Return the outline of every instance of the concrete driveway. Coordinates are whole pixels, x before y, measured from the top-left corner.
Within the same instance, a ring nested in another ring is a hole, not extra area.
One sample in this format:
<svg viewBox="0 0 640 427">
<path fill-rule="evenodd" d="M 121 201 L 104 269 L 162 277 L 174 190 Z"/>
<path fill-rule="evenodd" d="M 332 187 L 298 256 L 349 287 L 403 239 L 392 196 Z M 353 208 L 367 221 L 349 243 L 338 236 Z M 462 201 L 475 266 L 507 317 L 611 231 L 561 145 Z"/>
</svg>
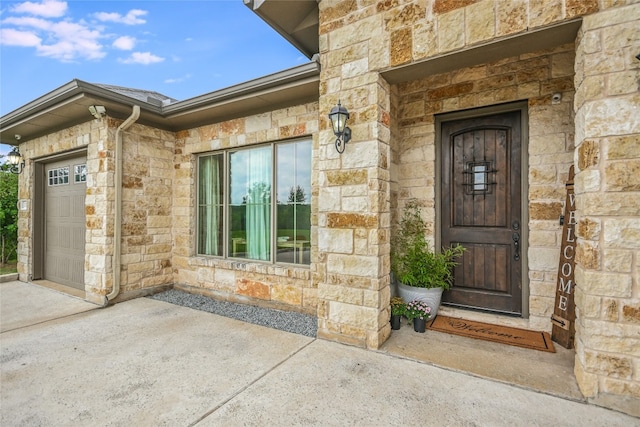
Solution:
<svg viewBox="0 0 640 427">
<path fill-rule="evenodd" d="M 333 425 L 384 426 L 388 425 L 523 426 L 629 426 L 640 425 L 640 420 L 617 412 L 443 369 L 415 361 L 271 329 L 147 298 L 131 300 L 103 309 L 45 288 L 18 282 L 0 283 L 1 316 L 0 355 L 0 424 L 4 426 L 136 426 Z M 44 317 L 42 307 L 48 307 Z"/>
</svg>

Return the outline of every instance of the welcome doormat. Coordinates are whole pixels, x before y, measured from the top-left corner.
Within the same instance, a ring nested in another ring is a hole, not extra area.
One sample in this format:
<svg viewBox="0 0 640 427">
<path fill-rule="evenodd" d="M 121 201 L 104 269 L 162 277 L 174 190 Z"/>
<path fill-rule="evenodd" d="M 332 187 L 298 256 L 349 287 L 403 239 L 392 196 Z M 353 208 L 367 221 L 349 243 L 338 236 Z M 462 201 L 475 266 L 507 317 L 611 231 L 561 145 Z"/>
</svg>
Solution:
<svg viewBox="0 0 640 427">
<path fill-rule="evenodd" d="M 549 334 L 544 332 L 533 331 L 492 324 L 438 315 L 427 324 L 427 329 L 473 338 L 495 342 L 532 349 L 549 352 L 555 352 L 555 350 Z"/>
</svg>

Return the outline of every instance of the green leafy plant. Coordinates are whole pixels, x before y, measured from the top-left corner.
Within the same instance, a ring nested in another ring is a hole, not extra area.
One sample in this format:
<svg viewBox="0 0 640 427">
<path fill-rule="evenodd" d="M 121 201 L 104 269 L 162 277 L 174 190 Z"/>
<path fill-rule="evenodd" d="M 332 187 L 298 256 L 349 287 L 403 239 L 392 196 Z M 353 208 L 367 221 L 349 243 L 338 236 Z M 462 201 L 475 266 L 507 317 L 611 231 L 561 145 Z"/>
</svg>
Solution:
<svg viewBox="0 0 640 427">
<path fill-rule="evenodd" d="M 405 285 L 422 288 L 433 288 L 440 287 L 446 290 L 450 288 L 453 278 L 453 269 L 457 263 L 453 260 L 461 256 L 465 249 L 460 244 L 436 253 L 431 248 L 426 236 L 427 227 L 426 223 L 422 218 L 421 208 L 417 200 L 411 199 L 406 205 L 396 233 L 392 241 L 391 268 L 396 278 Z"/>
<path fill-rule="evenodd" d="M 402 298 L 400 297 L 393 297 L 390 302 L 391 306 L 391 314 L 393 315 L 400 316 L 404 316 L 406 312 L 406 304 Z"/>
<path fill-rule="evenodd" d="M 11 165 L 6 162 L 0 166 L 0 266 L 17 257 L 18 219 L 18 211 L 17 207 L 18 197 L 18 176 L 10 172 Z"/>
</svg>

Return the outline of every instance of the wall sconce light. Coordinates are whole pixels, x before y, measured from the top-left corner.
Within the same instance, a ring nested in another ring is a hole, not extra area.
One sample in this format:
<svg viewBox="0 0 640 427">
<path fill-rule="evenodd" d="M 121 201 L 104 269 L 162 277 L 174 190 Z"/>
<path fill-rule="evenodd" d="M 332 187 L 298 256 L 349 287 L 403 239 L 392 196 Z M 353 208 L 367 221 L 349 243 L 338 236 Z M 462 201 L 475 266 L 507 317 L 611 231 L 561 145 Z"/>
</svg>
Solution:
<svg viewBox="0 0 640 427">
<path fill-rule="evenodd" d="M 96 119 L 100 119 L 104 116 L 106 112 L 106 108 L 104 106 L 100 105 L 92 105 L 88 107 L 89 111 Z"/>
<path fill-rule="evenodd" d="M 11 165 L 10 172 L 14 174 L 19 174 L 24 170 L 25 162 L 17 147 L 13 147 L 13 149 L 7 156 L 8 161 Z"/>
<path fill-rule="evenodd" d="M 336 138 L 335 146 L 337 151 L 340 153 L 344 152 L 346 144 L 351 140 L 351 129 L 345 125 L 350 116 L 348 110 L 344 107 L 342 107 L 339 100 L 338 105 L 332 108 L 328 116 L 331 122 L 332 128 Z"/>
</svg>

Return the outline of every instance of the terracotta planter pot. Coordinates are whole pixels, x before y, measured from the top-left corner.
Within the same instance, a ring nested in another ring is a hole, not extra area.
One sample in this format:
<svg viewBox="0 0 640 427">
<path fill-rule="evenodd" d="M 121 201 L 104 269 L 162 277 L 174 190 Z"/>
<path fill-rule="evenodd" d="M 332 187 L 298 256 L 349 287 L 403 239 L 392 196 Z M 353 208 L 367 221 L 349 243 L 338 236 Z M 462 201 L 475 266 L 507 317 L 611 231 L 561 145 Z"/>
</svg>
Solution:
<svg viewBox="0 0 640 427">
<path fill-rule="evenodd" d="M 420 300 L 425 302 L 431 309 L 431 316 L 432 320 L 436 316 L 443 292 L 443 288 L 419 288 L 405 285 L 399 282 L 397 285 L 399 296 L 407 303 L 408 303 L 414 300 Z"/>
</svg>

